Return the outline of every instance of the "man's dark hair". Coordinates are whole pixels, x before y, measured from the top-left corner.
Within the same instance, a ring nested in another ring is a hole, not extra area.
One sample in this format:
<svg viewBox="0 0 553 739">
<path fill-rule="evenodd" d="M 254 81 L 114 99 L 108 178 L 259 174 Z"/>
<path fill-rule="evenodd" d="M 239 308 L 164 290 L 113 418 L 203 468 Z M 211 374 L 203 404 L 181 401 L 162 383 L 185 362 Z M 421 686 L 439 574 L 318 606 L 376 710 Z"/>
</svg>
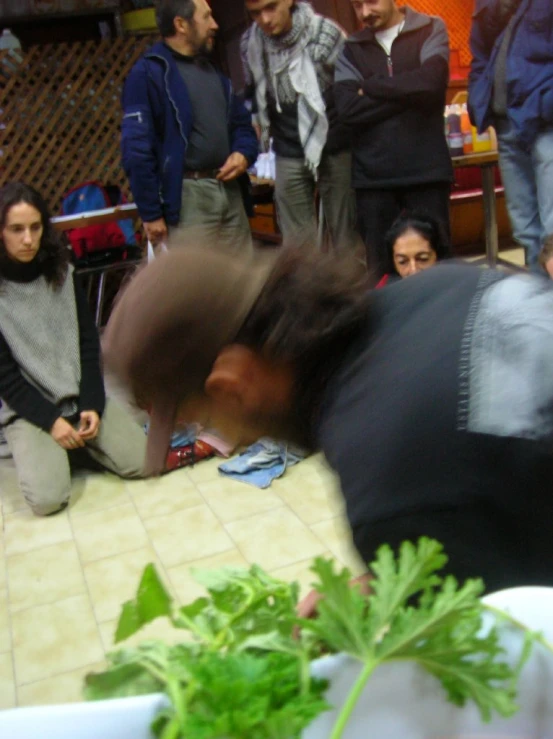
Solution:
<svg viewBox="0 0 553 739">
<path fill-rule="evenodd" d="M 363 265 L 352 256 L 343 257 L 335 253 L 323 254 L 307 248 L 290 248 L 282 250 L 268 280 L 244 324 L 240 332 L 238 341 L 264 354 L 269 358 L 285 362 L 302 363 L 309 357 L 322 360 L 321 352 L 326 351 L 326 347 L 345 336 L 366 317 L 367 295 L 367 275 Z"/>
<path fill-rule="evenodd" d="M 158 0 L 156 7 L 156 22 L 162 38 L 169 38 L 175 35 L 176 31 L 174 22 L 176 17 L 180 17 L 187 21 L 191 22 L 193 18 L 196 8 L 194 0 Z"/>
<path fill-rule="evenodd" d="M 36 257 L 36 262 L 41 266 L 41 271 L 48 283 L 58 288 L 64 283 L 67 273 L 70 256 L 70 251 L 63 243 L 51 223 L 48 207 L 41 195 L 32 187 L 24 183 L 15 181 L 7 184 L 0 189 L 0 234 L 5 226 L 9 210 L 14 206 L 22 203 L 26 203 L 36 209 L 40 214 L 43 230 L 39 250 Z M 0 235 L 0 280 L 3 278 L 2 271 L 2 263 L 8 259 L 4 243 Z"/>
<path fill-rule="evenodd" d="M 297 378 L 296 394 L 298 419 L 305 425 L 308 437 L 317 411 L 318 403 L 327 381 L 362 328 L 366 326 L 369 316 L 368 276 L 364 265 L 352 255 L 343 256 L 335 253 L 324 254 L 305 248 L 284 248 L 277 260 L 268 280 L 236 338 L 236 342 L 250 347 L 270 360 L 293 364 Z"/>
</svg>

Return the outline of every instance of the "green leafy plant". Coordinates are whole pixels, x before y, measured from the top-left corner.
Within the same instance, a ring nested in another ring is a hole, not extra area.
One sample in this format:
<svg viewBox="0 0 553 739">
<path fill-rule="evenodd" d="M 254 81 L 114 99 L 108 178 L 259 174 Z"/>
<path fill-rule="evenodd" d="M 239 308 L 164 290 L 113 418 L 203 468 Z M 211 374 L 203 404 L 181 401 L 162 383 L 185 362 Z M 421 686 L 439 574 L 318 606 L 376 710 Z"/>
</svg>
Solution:
<svg viewBox="0 0 553 739">
<path fill-rule="evenodd" d="M 479 600 L 484 588 L 481 580 L 469 580 L 460 587 L 452 576 L 443 578 L 439 573 L 447 561 L 439 542 L 422 537 L 416 545 L 405 541 L 396 557 L 388 545 L 380 548 L 369 568 L 373 576 L 370 595 L 364 595 L 358 586 L 351 586 L 349 570 L 336 571 L 334 563 L 317 557 L 312 568 L 317 579 L 314 584 L 321 596 L 317 618 L 303 621 L 296 616 L 299 586 L 276 580 L 259 568 L 193 572 L 209 594 L 186 607 L 176 607 L 152 565 L 146 566 L 135 599 L 124 604 L 115 639 L 121 642 L 158 617 L 168 617 L 176 628 L 188 631 L 190 640 L 174 646 L 154 641 L 110 655 L 111 665 L 106 672 L 87 676 L 85 694 L 90 700 L 165 691 L 171 703 L 156 719 L 152 728 L 157 738 L 170 739 L 295 739 L 320 714 L 330 708 L 324 698 L 327 682 L 312 678 L 309 663 L 322 653 L 345 653 L 360 663 L 359 676 L 339 713 L 330 739 L 340 739 L 367 681 L 381 663 L 400 660 L 413 660 L 439 680 L 449 700 L 460 707 L 470 699 L 478 705 L 483 721 L 488 721 L 494 711 L 507 718 L 516 712 L 516 682 L 536 635 L 527 632 L 520 658 L 514 669 L 503 660 L 496 627 L 484 633 L 481 626 L 485 608 Z"/>
</svg>

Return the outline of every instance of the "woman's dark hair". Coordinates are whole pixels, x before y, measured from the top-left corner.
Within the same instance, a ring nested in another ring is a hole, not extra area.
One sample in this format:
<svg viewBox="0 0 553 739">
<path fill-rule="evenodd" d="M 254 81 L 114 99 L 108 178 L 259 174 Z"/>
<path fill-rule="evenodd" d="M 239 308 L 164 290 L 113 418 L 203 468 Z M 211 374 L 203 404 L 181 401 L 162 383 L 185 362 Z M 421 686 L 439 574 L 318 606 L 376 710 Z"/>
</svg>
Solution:
<svg viewBox="0 0 553 739">
<path fill-rule="evenodd" d="M 542 248 L 539 255 L 538 260 L 541 267 L 546 271 L 546 264 L 553 256 L 553 234 L 550 234 L 545 240 Z"/>
<path fill-rule="evenodd" d="M 2 276 L 2 263 L 7 257 L 2 236 L 9 210 L 14 206 L 21 203 L 26 203 L 32 206 L 40 213 L 43 230 L 40 247 L 36 259 L 41 268 L 41 272 L 49 283 L 57 287 L 64 283 L 67 273 L 70 256 L 69 250 L 62 242 L 50 221 L 50 215 L 47 204 L 39 193 L 33 187 L 21 182 L 11 182 L 0 189 L 0 280 Z"/>
<path fill-rule="evenodd" d="M 156 5 L 156 22 L 162 38 L 169 38 L 175 35 L 176 31 L 174 21 L 176 17 L 180 17 L 189 22 L 191 22 L 195 13 L 196 8 L 194 0 L 159 0 Z"/>
<path fill-rule="evenodd" d="M 408 231 L 414 231 L 424 238 L 430 245 L 436 254 L 438 261 L 448 258 L 450 254 L 450 249 L 445 234 L 443 225 L 437 220 L 425 212 L 413 210 L 402 212 L 392 225 L 386 234 L 385 239 L 386 254 L 388 259 L 388 271 L 392 273 L 396 272 L 393 257 L 393 248 L 396 241 Z"/>
</svg>

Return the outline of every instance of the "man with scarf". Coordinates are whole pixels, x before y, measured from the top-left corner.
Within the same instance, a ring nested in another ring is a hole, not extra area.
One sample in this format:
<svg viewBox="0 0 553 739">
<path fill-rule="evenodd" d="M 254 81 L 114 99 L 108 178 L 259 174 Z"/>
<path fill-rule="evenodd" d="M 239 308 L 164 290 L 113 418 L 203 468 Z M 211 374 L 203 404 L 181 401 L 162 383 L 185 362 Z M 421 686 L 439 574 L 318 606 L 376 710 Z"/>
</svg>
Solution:
<svg viewBox="0 0 553 739">
<path fill-rule="evenodd" d="M 317 229 L 315 209 L 315 188 L 320 193 L 324 217 L 334 248 L 353 248 L 356 242 L 355 227 L 355 209 L 351 186 L 351 159 L 348 130 L 337 122 L 333 112 L 332 87 L 335 63 L 344 44 L 344 32 L 336 23 L 315 13 L 308 3 L 291 0 L 245 0 L 245 5 L 254 23 L 243 36 L 241 46 L 248 97 L 253 99 L 254 119 L 257 123 L 263 150 L 267 150 L 272 136 L 276 160 L 275 196 L 279 223 L 285 243 L 299 246 L 315 242 Z"/>
</svg>

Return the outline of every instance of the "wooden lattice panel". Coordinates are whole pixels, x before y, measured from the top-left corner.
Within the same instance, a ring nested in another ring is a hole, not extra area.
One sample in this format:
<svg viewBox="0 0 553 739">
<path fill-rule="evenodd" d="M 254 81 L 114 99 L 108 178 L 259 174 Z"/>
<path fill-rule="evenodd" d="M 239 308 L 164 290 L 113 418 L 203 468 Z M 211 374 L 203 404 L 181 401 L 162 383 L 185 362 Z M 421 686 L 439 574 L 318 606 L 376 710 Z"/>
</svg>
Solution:
<svg viewBox="0 0 553 739">
<path fill-rule="evenodd" d="M 106 184 L 118 184 L 126 194 L 130 195 L 128 184 L 120 163 L 120 123 L 121 119 L 120 96 L 123 83 L 133 64 L 152 42 L 152 37 L 128 38 L 70 44 L 32 46 L 27 53 L 0 51 L 0 151 L 0 185 L 12 180 L 23 180 L 37 188 L 44 196 L 54 213 L 58 212 L 64 192 L 83 181 L 96 179 Z"/>
<path fill-rule="evenodd" d="M 428 14 L 440 16 L 446 23 L 450 38 L 450 44 L 452 49 L 458 50 L 460 57 L 461 66 L 469 66 L 471 59 L 469 44 L 469 39 L 474 0 L 409 0 L 408 4 L 414 9 Z"/>
</svg>

